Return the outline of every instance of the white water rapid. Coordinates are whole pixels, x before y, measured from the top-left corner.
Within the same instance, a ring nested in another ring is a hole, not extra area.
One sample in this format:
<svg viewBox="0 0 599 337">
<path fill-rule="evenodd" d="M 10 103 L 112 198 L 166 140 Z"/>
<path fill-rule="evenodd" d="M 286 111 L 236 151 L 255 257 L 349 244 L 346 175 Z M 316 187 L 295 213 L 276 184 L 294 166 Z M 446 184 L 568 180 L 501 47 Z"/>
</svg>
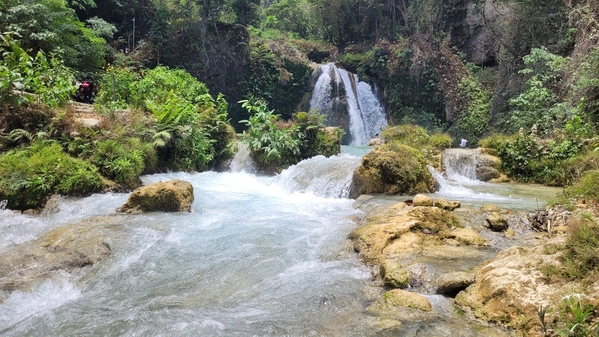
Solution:
<svg viewBox="0 0 599 337">
<path fill-rule="evenodd" d="M 74 274 L 58 271 L 43 277 L 29 289 L 0 294 L 0 336 L 329 336 L 335 337 L 370 336 L 509 336 L 500 329 L 493 334 L 454 315 L 450 301 L 441 295 L 427 295 L 437 313 L 436 319 L 405 321 L 388 329 L 381 327 L 392 321 L 371 315 L 363 310 L 372 302 L 372 277 L 370 269 L 356 256 L 347 237 L 357 225 L 353 219 L 363 214 L 354 207 L 354 201 L 345 198 L 351 176 L 367 149 L 352 146 L 344 149 L 344 154 L 330 158 L 320 156 L 301 162 L 273 178 L 251 174 L 246 160 L 238 158 L 235 172 L 172 173 L 144 176 L 144 184 L 180 178 L 193 184 L 195 199 L 190 213 L 173 213 L 117 214 L 115 210 L 127 200 L 128 194 L 98 194 L 83 198 L 62 198 L 37 217 L 0 209 L 0 254 L 9 251 L 12 246 L 33 240 L 49 230 L 89 219 L 88 226 L 101 226 L 112 250 L 109 257 Z"/>
<path fill-rule="evenodd" d="M 109 258 L 88 269 L 83 279 L 65 272 L 47 279 L 26 292 L 16 291 L 5 297 L 0 306 L 0 336 L 281 336 L 286 335 L 355 336 L 369 334 L 359 321 L 352 321 L 364 309 L 361 292 L 371 279 L 370 271 L 352 252 L 346 236 L 356 225 L 350 218 L 361 213 L 352 207 L 353 200 L 345 199 L 351 174 L 360 162 L 360 157 L 343 154 L 331 158 L 317 157 L 301 163 L 274 177 L 260 177 L 241 170 L 237 172 L 172 173 L 143 176 L 144 184 L 180 178 L 193 183 L 195 199 L 191 213 L 149 213 L 137 215 L 116 214 L 115 209 L 126 201 L 128 194 L 102 194 L 80 199 L 62 199 L 53 210 L 38 216 L 16 214 L 8 210 L 0 210 L 0 253 L 12 245 L 30 240 L 51 229 L 88 218 L 111 219 L 120 224 L 114 229 L 121 234 L 110 237 L 112 252 Z"/>
<path fill-rule="evenodd" d="M 468 206 L 479 207 L 485 204 L 495 204 L 506 209 L 525 211 L 532 211 L 540 209 L 546 205 L 547 201 L 554 197 L 560 192 L 559 188 L 530 184 L 506 183 L 498 184 L 483 182 L 476 178 L 477 155 L 475 150 L 451 149 L 443 152 L 443 166 L 445 170 L 443 174 L 429 166 L 429 170 L 439 185 L 439 190 L 431 196 L 444 198 L 448 200 L 457 200 Z"/>
<path fill-rule="evenodd" d="M 318 109 L 320 113 L 327 116 L 327 125 L 332 126 L 338 126 L 340 120 L 345 120 L 342 114 L 348 118 L 348 131 L 351 139 L 349 145 L 365 145 L 378 133 L 387 126 L 386 114 L 378 98 L 370 84 L 359 80 L 357 74 L 352 74 L 341 68 L 337 68 L 333 62 L 320 66 L 320 75 L 315 84 L 310 103 L 311 109 Z M 341 108 L 347 109 L 343 112 Z"/>
</svg>

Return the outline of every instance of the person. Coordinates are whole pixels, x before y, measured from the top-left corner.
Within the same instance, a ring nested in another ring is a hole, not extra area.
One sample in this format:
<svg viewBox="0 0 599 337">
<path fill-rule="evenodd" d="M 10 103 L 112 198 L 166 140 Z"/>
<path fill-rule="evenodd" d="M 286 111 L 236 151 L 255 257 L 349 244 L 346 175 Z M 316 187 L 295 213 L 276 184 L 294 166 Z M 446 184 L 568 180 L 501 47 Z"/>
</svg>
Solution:
<svg viewBox="0 0 599 337">
<path fill-rule="evenodd" d="M 376 133 L 373 138 L 369 141 L 367 145 L 369 146 L 373 146 L 377 145 L 382 144 L 382 140 L 379 138 L 379 134 L 377 133 Z"/>
<path fill-rule="evenodd" d="M 465 148 L 467 143 L 467 139 L 461 139 L 460 147 Z"/>
<path fill-rule="evenodd" d="M 79 93 L 78 95 L 82 101 L 82 102 L 91 104 L 92 102 L 93 104 L 93 99 L 94 85 L 91 79 L 91 76 L 88 75 L 80 85 L 79 88 Z"/>
</svg>

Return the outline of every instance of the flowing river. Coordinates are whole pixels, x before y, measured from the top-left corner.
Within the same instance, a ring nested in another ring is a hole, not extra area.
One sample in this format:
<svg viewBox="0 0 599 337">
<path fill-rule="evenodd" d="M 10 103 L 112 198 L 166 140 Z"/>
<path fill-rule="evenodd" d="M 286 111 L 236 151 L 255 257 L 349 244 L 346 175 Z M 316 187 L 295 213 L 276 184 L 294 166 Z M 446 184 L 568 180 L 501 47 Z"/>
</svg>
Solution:
<svg viewBox="0 0 599 337">
<path fill-rule="evenodd" d="M 0 306 L 0 336 L 381 336 L 388 334 L 376 326 L 376 318 L 363 311 L 368 304 L 364 295 L 371 282 L 371 271 L 355 255 L 347 238 L 361 212 L 353 206 L 354 201 L 345 198 L 353 170 L 359 165 L 363 148 L 345 148 L 347 153 L 332 158 L 316 157 L 292 167 L 275 177 L 262 177 L 240 170 L 236 172 L 170 173 L 142 177 L 145 184 L 176 179 L 189 181 L 194 187 L 195 199 L 191 213 L 149 213 L 137 215 L 117 214 L 115 210 L 126 201 L 128 194 L 99 194 L 84 198 L 64 198 L 38 216 L 29 216 L 0 209 L 0 253 L 11 246 L 34 239 L 48 230 L 87 219 L 117 224 L 107 233 L 112 251 L 110 257 L 86 269 L 82 275 L 57 271 L 50 277 L 35 284 L 30 291 L 7 294 Z M 482 329 L 457 317 L 440 296 L 429 296 L 440 315 L 435 321 L 417 321 L 387 333 L 404 336 L 508 336 L 507 331 Z"/>
</svg>

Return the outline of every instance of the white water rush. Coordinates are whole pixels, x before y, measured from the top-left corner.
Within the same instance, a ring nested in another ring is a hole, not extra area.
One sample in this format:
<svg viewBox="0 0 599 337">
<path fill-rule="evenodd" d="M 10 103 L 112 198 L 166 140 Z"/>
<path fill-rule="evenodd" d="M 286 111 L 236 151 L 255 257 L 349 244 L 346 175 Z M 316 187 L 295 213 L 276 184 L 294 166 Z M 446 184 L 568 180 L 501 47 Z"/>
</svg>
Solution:
<svg viewBox="0 0 599 337">
<path fill-rule="evenodd" d="M 364 145 L 384 128 L 388 125 L 384 109 L 371 85 L 360 80 L 356 74 L 352 74 L 344 69 L 336 67 L 334 63 L 321 65 L 319 71 L 320 75 L 315 83 L 310 104 L 311 109 L 316 109 L 326 117 L 328 126 L 338 126 L 339 121 L 348 119 L 348 132 L 351 140 L 348 145 Z"/>
</svg>

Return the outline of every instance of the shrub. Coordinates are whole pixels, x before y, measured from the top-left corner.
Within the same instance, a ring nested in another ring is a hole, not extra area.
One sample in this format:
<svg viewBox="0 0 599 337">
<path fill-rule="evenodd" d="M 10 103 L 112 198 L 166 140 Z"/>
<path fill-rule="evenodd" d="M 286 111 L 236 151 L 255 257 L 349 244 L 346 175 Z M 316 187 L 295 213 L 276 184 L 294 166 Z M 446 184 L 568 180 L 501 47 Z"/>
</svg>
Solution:
<svg viewBox="0 0 599 337">
<path fill-rule="evenodd" d="M 103 140 L 95 142 L 91 157 L 91 162 L 99 168 L 102 174 L 120 184 L 130 187 L 135 187 L 139 185 L 138 178 L 144 170 L 144 165 L 143 152 L 133 145 L 140 144 L 135 141 L 130 141 L 126 143 L 114 140 Z"/>
<path fill-rule="evenodd" d="M 257 163 L 262 166 L 261 171 L 278 171 L 298 162 L 300 157 L 301 144 L 304 139 L 304 135 L 297 124 L 287 123 L 281 123 L 279 115 L 275 115 L 273 110 L 268 109 L 265 101 L 261 100 L 252 101 L 250 100 L 244 100 L 240 102 L 243 108 L 247 109 L 250 114 L 250 119 L 239 122 L 247 125 L 247 130 L 242 133 L 241 140 L 247 144 Z"/>
<path fill-rule="evenodd" d="M 96 167 L 82 160 L 73 158 L 64 153 L 60 145 L 55 142 L 46 142 L 38 141 L 26 149 L 17 149 L 9 151 L 0 157 L 0 200 L 8 200 L 8 208 L 22 210 L 41 206 L 46 198 L 54 193 L 84 195 L 102 190 L 106 186 Z"/>
<path fill-rule="evenodd" d="M 387 128 L 382 131 L 382 137 L 386 144 L 403 144 L 419 150 L 424 154 L 429 163 L 433 163 L 436 162 L 435 157 L 443 150 L 451 147 L 452 139 L 450 135 L 446 133 L 436 133 L 431 135 L 422 127 L 411 124 L 405 124 Z"/>
<path fill-rule="evenodd" d="M 68 102 L 75 91 L 75 87 L 72 82 L 73 72 L 65 66 L 62 60 L 54 56 L 48 57 L 41 51 L 37 53 L 35 57 L 31 56 L 13 40 L 10 35 L 1 35 L 0 51 L 2 55 L 2 64 L 0 64 L 0 103 L 14 108 L 32 102 L 37 101 L 51 107 L 63 105 Z M 15 93 L 16 90 L 36 94 L 32 95 Z"/>
</svg>

